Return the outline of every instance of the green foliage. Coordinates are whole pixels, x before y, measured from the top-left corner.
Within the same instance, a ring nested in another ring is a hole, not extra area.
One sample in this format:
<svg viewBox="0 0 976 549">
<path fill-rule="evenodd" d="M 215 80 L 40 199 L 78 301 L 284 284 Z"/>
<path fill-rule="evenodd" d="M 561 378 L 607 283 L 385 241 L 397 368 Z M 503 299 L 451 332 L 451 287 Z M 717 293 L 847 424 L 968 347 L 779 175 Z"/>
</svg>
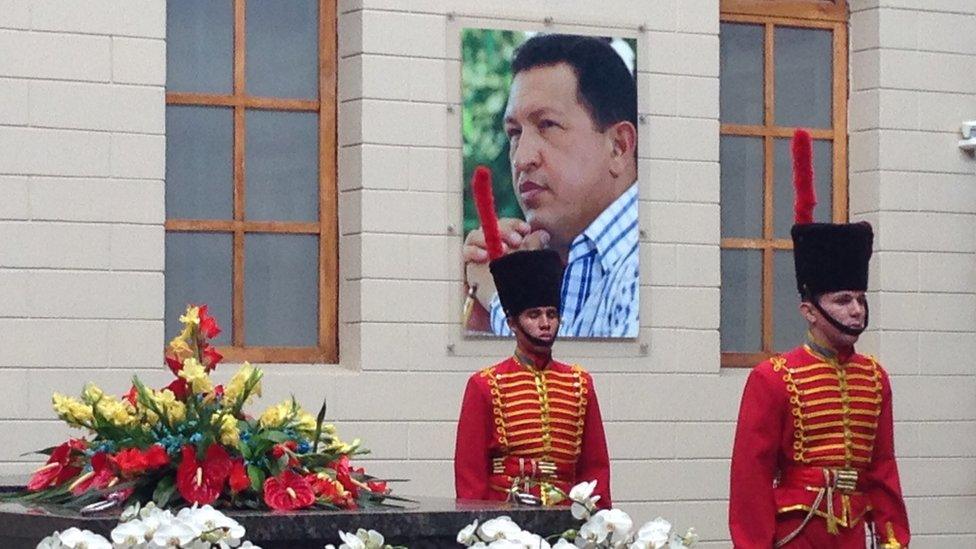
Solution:
<svg viewBox="0 0 976 549">
<path fill-rule="evenodd" d="M 503 119 L 511 81 L 510 63 L 514 49 L 527 39 L 523 32 L 487 29 L 463 29 L 462 34 L 462 98 L 463 174 L 464 214 L 464 235 L 480 226 L 469 183 L 477 165 L 486 165 L 492 172 L 496 209 L 500 217 L 523 217 L 512 188 L 511 173 L 508 157 L 509 152 L 508 139 L 504 132 Z"/>
</svg>

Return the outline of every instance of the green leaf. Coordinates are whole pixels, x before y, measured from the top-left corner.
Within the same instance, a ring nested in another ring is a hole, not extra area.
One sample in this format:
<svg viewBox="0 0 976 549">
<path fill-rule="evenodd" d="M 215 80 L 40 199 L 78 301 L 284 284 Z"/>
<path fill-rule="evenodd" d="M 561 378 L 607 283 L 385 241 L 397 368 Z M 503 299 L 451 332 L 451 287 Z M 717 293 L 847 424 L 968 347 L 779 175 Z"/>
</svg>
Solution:
<svg viewBox="0 0 976 549">
<path fill-rule="evenodd" d="M 158 507 L 162 508 L 166 508 L 174 493 L 176 488 L 174 476 L 171 475 L 162 477 L 156 486 L 152 498 Z"/>
<path fill-rule="evenodd" d="M 254 465 L 247 465 L 247 473 L 251 483 L 251 488 L 255 491 L 260 493 L 263 489 L 263 484 L 266 476 L 263 470 Z"/>
<path fill-rule="evenodd" d="M 282 431 L 273 430 L 271 431 L 266 431 L 260 435 L 267 440 L 277 443 L 282 443 L 292 439 Z"/>
<path fill-rule="evenodd" d="M 313 452 L 317 452 L 321 433 L 327 407 L 327 403 L 326 399 L 323 399 L 323 403 L 317 415 L 316 422 L 316 426 L 313 440 L 312 449 Z"/>
</svg>

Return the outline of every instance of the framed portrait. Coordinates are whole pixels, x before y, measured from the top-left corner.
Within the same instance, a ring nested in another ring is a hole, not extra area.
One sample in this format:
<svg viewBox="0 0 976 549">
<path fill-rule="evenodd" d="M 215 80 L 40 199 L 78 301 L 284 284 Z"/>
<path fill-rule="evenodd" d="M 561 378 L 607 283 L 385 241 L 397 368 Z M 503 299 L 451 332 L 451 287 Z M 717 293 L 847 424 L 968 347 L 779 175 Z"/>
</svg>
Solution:
<svg viewBox="0 0 976 549">
<path fill-rule="evenodd" d="M 543 248 L 556 250 L 563 261 L 559 336 L 574 338 L 638 338 L 640 288 L 637 161 L 637 44 L 634 38 L 475 28 L 461 29 L 462 133 L 463 243 L 462 257 L 467 297 L 461 319 L 465 335 L 510 337 L 512 333 L 491 278 L 483 235 L 470 183 L 476 167 L 485 166 L 491 173 L 494 202 L 505 252 Z"/>
</svg>

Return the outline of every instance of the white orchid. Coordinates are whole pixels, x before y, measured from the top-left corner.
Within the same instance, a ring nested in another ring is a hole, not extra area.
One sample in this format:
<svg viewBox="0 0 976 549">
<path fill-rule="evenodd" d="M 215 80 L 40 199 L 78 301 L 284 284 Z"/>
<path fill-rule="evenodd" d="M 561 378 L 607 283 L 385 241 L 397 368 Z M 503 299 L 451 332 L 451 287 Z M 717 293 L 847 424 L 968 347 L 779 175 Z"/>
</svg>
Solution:
<svg viewBox="0 0 976 549">
<path fill-rule="evenodd" d="M 539 535 L 522 529 L 520 532 L 511 535 L 508 539 L 518 543 L 522 547 L 526 549 L 551 549 L 550 544 L 543 538 Z"/>
<path fill-rule="evenodd" d="M 526 549 L 525 545 L 517 541 L 502 538 L 490 542 L 487 546 L 488 549 Z"/>
<path fill-rule="evenodd" d="M 43 539 L 38 545 L 38 549 L 112 549 L 112 544 L 105 538 L 88 530 L 83 530 L 73 527 L 61 532 L 55 532 L 51 535 Z"/>
<path fill-rule="evenodd" d="M 597 481 L 593 480 L 588 482 L 585 481 L 573 486 L 569 493 L 569 497 L 572 502 L 571 507 L 571 512 L 574 518 L 578 520 L 584 520 L 588 518 L 596 508 L 596 502 L 600 499 L 599 495 L 593 496 Z"/>
<path fill-rule="evenodd" d="M 666 520 L 660 517 L 658 517 L 651 521 L 645 524 L 638 530 L 636 538 L 634 542 L 630 547 L 633 549 L 661 549 L 667 544 L 671 536 L 672 525 Z"/>
<path fill-rule="evenodd" d="M 468 525 L 458 532 L 456 541 L 460 544 L 470 547 L 479 540 L 477 539 L 476 532 L 479 522 L 476 518 L 474 522 Z"/>
<path fill-rule="evenodd" d="M 172 519 L 161 523 L 152 538 L 152 543 L 160 547 L 183 547 L 188 545 L 202 534 L 201 530 L 183 521 L 173 517 Z"/>
<path fill-rule="evenodd" d="M 195 506 L 183 509 L 176 515 L 177 519 L 200 531 L 201 541 L 217 544 L 221 549 L 225 549 L 238 546 L 245 533 L 244 527 L 237 522 L 209 505 L 199 507 Z"/>
<path fill-rule="evenodd" d="M 551 546 L 551 549 L 577 549 L 577 546 L 568 540 L 564 538 L 560 537 L 555 544 Z"/>
<path fill-rule="evenodd" d="M 580 527 L 577 538 L 577 545 L 582 547 L 580 544 L 580 539 L 591 544 L 600 544 L 607 540 L 611 531 L 610 525 L 606 523 L 605 515 L 598 513 L 588 520 Z"/>
<path fill-rule="evenodd" d="M 476 531 L 482 540 L 489 542 L 505 538 L 511 535 L 521 532 L 521 528 L 509 517 L 504 515 L 496 518 L 485 521 Z"/>
</svg>

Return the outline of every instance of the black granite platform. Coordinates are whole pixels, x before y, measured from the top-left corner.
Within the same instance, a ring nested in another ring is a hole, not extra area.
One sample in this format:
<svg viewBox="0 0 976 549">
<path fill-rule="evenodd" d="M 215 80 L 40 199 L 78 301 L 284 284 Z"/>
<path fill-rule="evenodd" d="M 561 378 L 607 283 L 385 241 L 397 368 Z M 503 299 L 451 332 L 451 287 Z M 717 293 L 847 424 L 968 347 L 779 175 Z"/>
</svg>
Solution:
<svg viewBox="0 0 976 549">
<path fill-rule="evenodd" d="M 358 528 L 375 529 L 386 537 L 387 543 L 421 549 L 447 547 L 460 548 L 456 541 L 457 532 L 477 518 L 481 521 L 501 515 L 508 515 L 524 529 L 546 536 L 579 526 L 566 507 L 554 508 L 527 507 L 503 503 L 406 496 L 419 501 L 401 508 L 380 508 L 356 511 L 299 511 L 284 513 L 249 511 L 223 511 L 245 526 L 247 533 L 246 538 L 265 549 L 322 549 L 327 542 L 339 545 L 337 530 L 353 532 Z M 116 524 L 119 511 L 83 516 L 75 511 L 57 506 L 25 505 L 17 503 L 0 503 L 0 549 L 34 549 L 40 540 L 55 531 L 62 531 L 73 526 L 93 531 L 107 537 Z"/>
</svg>

